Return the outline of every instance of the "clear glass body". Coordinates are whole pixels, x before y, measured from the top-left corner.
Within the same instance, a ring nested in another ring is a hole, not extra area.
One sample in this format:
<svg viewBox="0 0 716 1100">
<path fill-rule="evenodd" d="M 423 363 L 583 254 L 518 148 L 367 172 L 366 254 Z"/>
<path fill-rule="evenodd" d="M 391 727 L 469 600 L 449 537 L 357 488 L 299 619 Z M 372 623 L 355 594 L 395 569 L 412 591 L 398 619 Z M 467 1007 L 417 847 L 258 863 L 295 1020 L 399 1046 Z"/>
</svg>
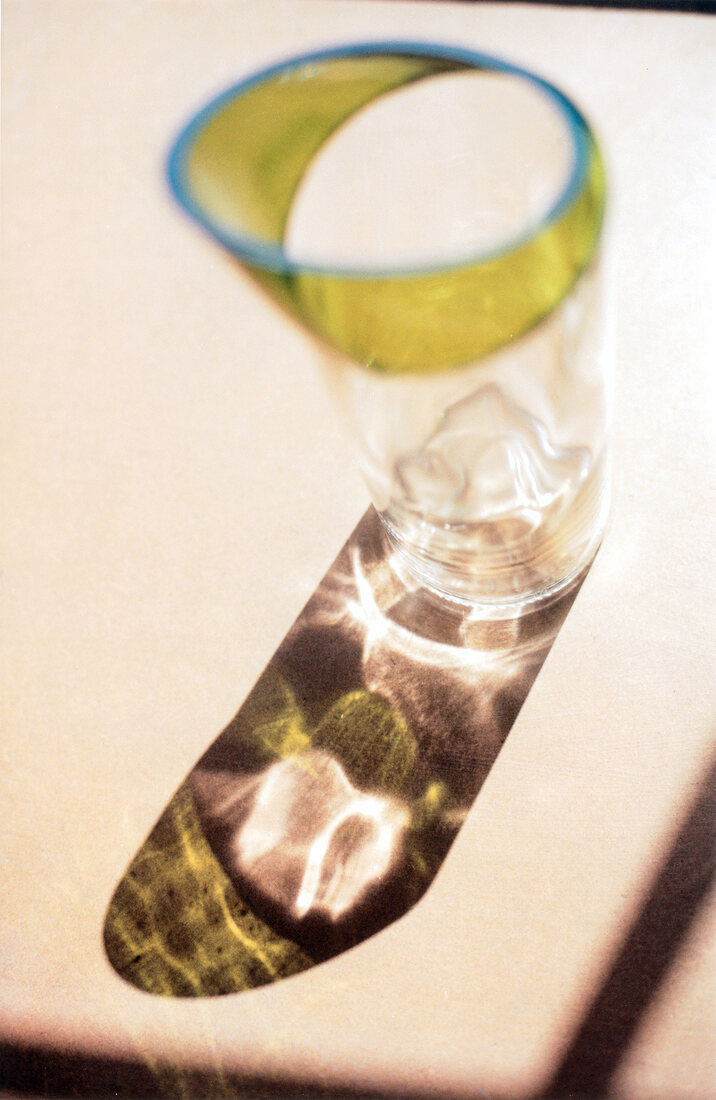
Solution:
<svg viewBox="0 0 716 1100">
<path fill-rule="evenodd" d="M 446 370 L 394 373 L 367 369 L 330 348 L 322 350 L 327 379 L 354 442 L 357 459 L 400 566 L 420 584 L 447 597 L 475 604 L 488 617 L 503 617 L 551 599 L 582 574 L 599 547 L 608 509 L 608 402 L 611 353 L 600 250 L 549 315 L 490 354 Z M 287 241 L 300 259 L 392 269 L 398 264 L 430 265 L 447 257 L 456 264 L 476 250 L 499 252 L 505 241 L 525 239 L 558 193 L 571 164 L 570 129 L 538 92 L 508 75 L 484 79 L 451 75 L 393 94 L 364 110 L 331 140 L 310 168 L 294 203 Z"/>
<path fill-rule="evenodd" d="M 352 435 L 358 462 L 387 533 L 407 571 L 420 583 L 446 596 L 481 605 L 486 615 L 498 617 L 551 598 L 580 576 L 594 558 L 603 534 L 609 501 L 608 420 L 608 327 L 603 318 L 599 266 L 594 265 L 555 312 L 519 341 L 464 369 L 419 377 L 378 375 L 361 369 L 335 353 L 324 352 L 327 380 Z"/>
</svg>

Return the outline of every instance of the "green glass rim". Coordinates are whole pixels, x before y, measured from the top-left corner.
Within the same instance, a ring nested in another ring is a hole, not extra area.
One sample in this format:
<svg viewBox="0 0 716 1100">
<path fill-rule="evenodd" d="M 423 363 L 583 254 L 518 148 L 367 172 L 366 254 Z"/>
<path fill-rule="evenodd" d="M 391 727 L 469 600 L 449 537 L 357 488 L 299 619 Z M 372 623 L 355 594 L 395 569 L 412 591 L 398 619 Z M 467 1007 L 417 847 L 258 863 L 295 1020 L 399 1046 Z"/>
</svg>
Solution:
<svg viewBox="0 0 716 1100">
<path fill-rule="evenodd" d="M 249 76 L 210 101 L 181 131 L 171 150 L 167 166 L 169 185 L 178 202 L 255 280 L 284 310 L 329 346 L 360 366 L 388 373 L 426 373 L 462 366 L 483 358 L 527 333 L 559 306 L 596 254 L 605 207 L 605 179 L 601 154 L 589 125 L 573 103 L 552 84 L 515 64 L 464 48 L 421 42 L 389 41 L 359 43 L 303 54 Z M 572 153 L 562 186 L 547 213 L 525 232 L 493 249 L 420 265 L 367 267 L 311 264 L 288 255 L 283 241 L 296 191 L 316 154 L 338 128 L 366 105 L 404 86 L 439 75 L 467 72 L 508 75 L 522 80 L 544 96 L 563 120 Z"/>
<path fill-rule="evenodd" d="M 594 140 L 588 123 L 570 99 L 553 84 L 527 69 L 496 56 L 462 47 L 411 40 L 388 40 L 353 43 L 300 54 L 257 71 L 233 84 L 213 98 L 184 125 L 170 148 L 166 172 L 171 191 L 176 200 L 197 223 L 241 262 L 279 274 L 288 275 L 301 273 L 359 279 L 412 277 L 490 262 L 496 258 L 514 251 L 557 221 L 585 187 L 589 171 L 589 146 Z M 562 190 L 542 218 L 525 232 L 492 249 L 454 259 L 447 258 L 420 265 L 366 267 L 302 262 L 289 256 L 281 243 L 229 229 L 198 199 L 191 182 L 188 161 L 197 137 L 223 109 L 260 85 L 278 80 L 307 66 L 338 59 L 368 57 L 372 55 L 427 58 L 445 62 L 466 70 L 485 71 L 514 76 L 524 80 L 545 96 L 563 117 L 571 143 L 571 163 Z"/>
</svg>

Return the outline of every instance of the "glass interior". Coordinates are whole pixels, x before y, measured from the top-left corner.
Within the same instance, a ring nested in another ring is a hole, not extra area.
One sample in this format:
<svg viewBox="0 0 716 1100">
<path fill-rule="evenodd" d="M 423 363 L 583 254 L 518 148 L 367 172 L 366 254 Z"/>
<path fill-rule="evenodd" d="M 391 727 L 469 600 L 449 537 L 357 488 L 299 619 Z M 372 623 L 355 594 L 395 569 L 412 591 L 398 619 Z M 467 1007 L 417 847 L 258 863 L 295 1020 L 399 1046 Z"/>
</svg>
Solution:
<svg viewBox="0 0 716 1100">
<path fill-rule="evenodd" d="M 324 144 L 308 166 L 294 196 L 283 241 L 287 257 L 299 266 L 388 271 L 452 265 L 505 250 L 532 234 L 559 203 L 576 162 L 573 135 L 567 119 L 539 88 L 512 73 L 465 70 L 406 85 L 368 104 L 345 122 Z"/>
</svg>

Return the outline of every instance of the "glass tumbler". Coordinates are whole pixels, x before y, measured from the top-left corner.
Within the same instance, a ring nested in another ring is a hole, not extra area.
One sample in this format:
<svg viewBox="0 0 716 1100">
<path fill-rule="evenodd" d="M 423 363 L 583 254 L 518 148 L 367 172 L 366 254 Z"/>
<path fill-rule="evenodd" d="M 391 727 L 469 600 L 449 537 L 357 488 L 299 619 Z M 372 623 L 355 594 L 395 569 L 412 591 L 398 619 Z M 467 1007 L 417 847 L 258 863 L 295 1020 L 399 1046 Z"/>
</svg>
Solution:
<svg viewBox="0 0 716 1100">
<path fill-rule="evenodd" d="M 358 461 L 392 547 L 396 567 L 409 582 L 468 605 L 476 616 L 507 618 L 546 603 L 576 581 L 590 565 L 602 538 L 608 506 L 608 398 L 611 361 L 601 279 L 600 242 L 606 198 L 602 156 L 586 119 L 556 87 L 516 65 L 466 49 L 418 42 L 374 42 L 340 47 L 294 58 L 243 81 L 210 103 L 183 131 L 172 149 L 168 174 L 176 197 L 282 307 L 316 338 L 323 367 L 355 446 Z"/>
</svg>

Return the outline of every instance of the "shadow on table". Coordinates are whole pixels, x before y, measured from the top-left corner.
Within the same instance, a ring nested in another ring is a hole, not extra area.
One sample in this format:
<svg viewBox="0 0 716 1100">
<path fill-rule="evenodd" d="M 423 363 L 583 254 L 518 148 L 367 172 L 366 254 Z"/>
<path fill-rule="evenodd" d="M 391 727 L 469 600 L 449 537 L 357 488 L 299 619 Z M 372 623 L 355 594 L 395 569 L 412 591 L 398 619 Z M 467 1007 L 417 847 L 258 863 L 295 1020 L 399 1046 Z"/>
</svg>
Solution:
<svg viewBox="0 0 716 1100">
<path fill-rule="evenodd" d="M 573 601 L 577 586 L 548 607 L 510 621 L 485 622 L 459 606 L 407 585 L 396 572 L 377 515 L 370 509 L 290 631 L 235 718 L 201 758 L 167 808 L 117 888 L 105 924 L 105 945 L 109 961 L 123 978 L 144 991 L 175 996 L 212 996 L 246 990 L 299 973 L 356 945 L 399 918 L 417 902 L 433 880 L 492 765 Z"/>
<path fill-rule="evenodd" d="M 375 514 L 369 511 L 296 622 L 238 714 L 199 761 L 132 862 L 111 903 L 104 932 L 108 955 L 119 974 L 143 990 L 174 996 L 201 996 L 245 990 L 295 974 L 360 942 L 408 910 L 428 888 L 493 763 L 568 610 L 575 592 L 546 610 L 509 623 L 484 623 L 419 591 L 409 591 L 393 571 Z M 547 1099 L 607 1096 L 611 1081 L 713 883 L 716 848 L 716 762 L 710 768 L 644 904 L 542 1096 Z M 183 1066 L 144 1064 L 6 1042 L 0 1057 L 0 1083 L 9 1094 L 45 1096 L 368 1097 L 379 1095 L 276 1080 L 255 1080 Z"/>
<path fill-rule="evenodd" d="M 551 1081 L 533 1100 L 598 1100 L 609 1095 L 610 1082 L 624 1057 L 647 1008 L 651 1005 L 712 889 L 716 870 L 716 759 L 704 775 L 678 835 L 654 879 L 648 895 L 574 1035 Z M 34 1046 L 6 1043 L 0 1051 L 0 1083 L 7 1095 L 59 1097 L 222 1097 L 246 1100 L 265 1098 L 345 1100 L 416 1100 L 425 1093 L 328 1089 L 318 1081 L 299 1084 L 278 1080 L 256 1079 L 163 1064 L 149 1065 L 117 1059 L 106 1059 Z M 476 1086 L 474 1096 L 483 1100 L 487 1095 Z M 512 1100 L 491 1092 L 489 1100 Z"/>
<path fill-rule="evenodd" d="M 649 893 L 636 918 L 626 933 L 598 992 L 593 999 L 547 1089 L 546 1096 L 558 1100 L 575 1097 L 608 1095 L 611 1081 L 634 1039 L 638 1027 L 684 943 L 689 931 L 713 889 L 716 878 L 716 754 L 702 778 L 678 835 L 653 881 Z"/>
</svg>

